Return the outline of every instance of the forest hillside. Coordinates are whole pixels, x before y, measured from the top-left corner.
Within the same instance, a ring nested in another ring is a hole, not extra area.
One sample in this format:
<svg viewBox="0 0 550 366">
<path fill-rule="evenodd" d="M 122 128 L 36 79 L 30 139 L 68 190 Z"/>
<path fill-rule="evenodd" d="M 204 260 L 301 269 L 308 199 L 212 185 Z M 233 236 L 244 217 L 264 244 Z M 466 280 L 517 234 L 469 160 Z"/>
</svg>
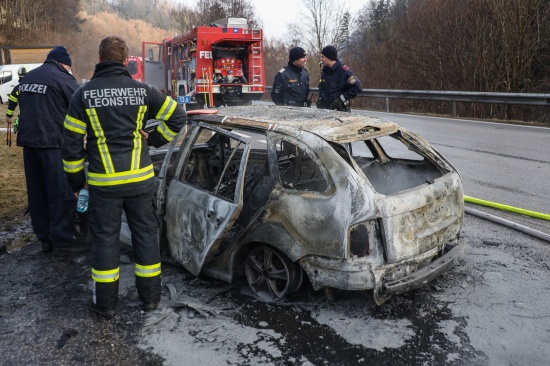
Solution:
<svg viewBox="0 0 550 366">
<path fill-rule="evenodd" d="M 317 86 L 320 74 L 318 63 L 320 49 L 330 43 L 338 48 L 339 58 L 352 69 L 362 82 L 363 88 L 375 89 L 432 90 L 521 93 L 550 93 L 550 0 L 365 0 L 363 8 L 355 14 L 349 14 L 344 1 L 320 0 L 298 0 L 306 11 L 291 19 L 287 33 L 279 38 L 264 39 L 266 83 L 270 86 L 277 71 L 286 64 L 289 49 L 299 45 L 307 50 L 311 86 Z M 66 45 L 73 58 L 75 75 L 79 80 L 89 78 L 96 62 L 99 40 L 108 35 L 118 35 L 126 39 L 133 55 L 141 55 L 141 41 L 159 42 L 168 37 L 187 32 L 194 26 L 207 24 L 223 17 L 247 17 L 250 27 L 261 28 L 262 24 L 250 0 L 104 0 L 0 0 L 0 46 Z M 547 119 L 548 108 L 462 103 L 457 106 L 458 115 L 480 118 L 515 119 L 540 121 Z M 450 110 L 447 102 L 400 100 L 392 103 L 392 111 L 414 111 L 422 113 L 437 113 Z M 384 108 L 384 99 L 357 98 L 353 107 Z"/>
</svg>

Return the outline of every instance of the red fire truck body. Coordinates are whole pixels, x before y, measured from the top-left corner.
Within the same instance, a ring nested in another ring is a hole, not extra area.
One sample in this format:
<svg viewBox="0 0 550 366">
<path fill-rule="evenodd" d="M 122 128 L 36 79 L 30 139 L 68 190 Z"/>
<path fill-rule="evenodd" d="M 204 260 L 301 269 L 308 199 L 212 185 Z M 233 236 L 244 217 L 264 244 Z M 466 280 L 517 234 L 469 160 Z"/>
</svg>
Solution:
<svg viewBox="0 0 550 366">
<path fill-rule="evenodd" d="M 250 104 L 252 100 L 260 99 L 265 89 L 263 42 L 262 29 L 249 29 L 245 18 L 225 18 L 206 26 L 195 27 L 189 33 L 166 40 L 160 43 L 143 42 L 143 52 L 145 81 L 170 95 L 180 103 L 185 103 L 189 109 L 226 105 L 241 105 Z"/>
<path fill-rule="evenodd" d="M 143 82 L 144 81 L 143 68 L 143 64 L 142 57 L 138 56 L 128 56 L 128 59 L 127 68 L 129 72 L 133 79 Z"/>
</svg>

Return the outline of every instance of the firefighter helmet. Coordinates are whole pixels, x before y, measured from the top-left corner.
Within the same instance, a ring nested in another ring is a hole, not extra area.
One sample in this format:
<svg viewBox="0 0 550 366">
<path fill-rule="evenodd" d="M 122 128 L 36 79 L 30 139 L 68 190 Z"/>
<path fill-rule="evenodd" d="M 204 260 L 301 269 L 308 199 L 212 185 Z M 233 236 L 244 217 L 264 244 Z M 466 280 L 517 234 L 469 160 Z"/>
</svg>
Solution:
<svg viewBox="0 0 550 366">
<path fill-rule="evenodd" d="M 18 73 L 19 77 L 23 77 L 27 72 L 28 67 L 24 65 L 22 66 L 18 69 Z"/>
</svg>

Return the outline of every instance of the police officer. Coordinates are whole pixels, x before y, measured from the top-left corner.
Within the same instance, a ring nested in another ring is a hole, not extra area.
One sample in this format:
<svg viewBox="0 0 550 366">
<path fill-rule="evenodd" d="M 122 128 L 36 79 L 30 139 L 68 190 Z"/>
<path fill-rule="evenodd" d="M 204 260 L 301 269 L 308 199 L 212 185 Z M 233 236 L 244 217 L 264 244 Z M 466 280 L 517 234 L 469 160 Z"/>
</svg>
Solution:
<svg viewBox="0 0 550 366">
<path fill-rule="evenodd" d="M 308 71 L 304 67 L 307 60 L 305 49 L 298 47 L 290 49 L 288 65 L 280 70 L 275 77 L 272 89 L 271 96 L 274 103 L 278 105 L 284 105 L 310 107 L 311 103 L 308 97 L 310 91 Z"/>
<path fill-rule="evenodd" d="M 136 265 L 135 270 L 137 290 L 145 311 L 157 309 L 161 293 L 161 269 L 159 244 L 157 236 L 158 224 L 154 209 L 155 178 L 148 145 L 160 146 L 170 141 L 186 123 L 186 112 L 172 99 L 151 86 L 133 79 L 126 68 L 129 50 L 124 40 L 113 35 L 102 39 L 99 48 L 99 60 L 91 80 L 78 89 L 73 96 L 65 122 L 63 152 L 64 166 L 74 191 L 80 190 L 85 185 L 84 159 L 88 158 L 89 213 L 91 230 L 93 235 L 92 264 L 93 295 L 90 310 L 107 319 L 114 317 L 118 295 L 120 246 L 118 239 L 121 226 L 121 216 L 124 209 L 131 233 Z M 161 121 L 157 128 L 149 134 L 141 130 L 149 118 Z M 86 137 L 86 150 L 83 142 Z"/>
<path fill-rule="evenodd" d="M 337 51 L 335 47 L 329 45 L 322 49 L 320 60 L 323 67 L 321 77 L 319 84 L 319 98 L 316 104 L 318 108 L 350 112 L 349 101 L 362 91 L 361 82 L 346 65 L 342 64 L 337 58 Z"/>
<path fill-rule="evenodd" d="M 73 92 L 78 88 L 78 84 L 70 72 L 72 61 L 65 47 L 57 46 L 50 51 L 43 65 L 29 72 L 20 80 L 17 99 L 10 98 L 10 106 L 8 112 L 13 115 L 14 103 L 19 102 L 20 112 L 17 139 L 17 145 L 22 146 L 29 208 L 33 229 L 36 236 L 42 243 L 42 251 L 47 252 L 53 250 L 53 255 L 60 256 L 81 253 L 90 249 L 74 240 L 73 234 L 76 200 L 63 170 L 61 147 L 63 135 L 63 123 Z"/>
</svg>

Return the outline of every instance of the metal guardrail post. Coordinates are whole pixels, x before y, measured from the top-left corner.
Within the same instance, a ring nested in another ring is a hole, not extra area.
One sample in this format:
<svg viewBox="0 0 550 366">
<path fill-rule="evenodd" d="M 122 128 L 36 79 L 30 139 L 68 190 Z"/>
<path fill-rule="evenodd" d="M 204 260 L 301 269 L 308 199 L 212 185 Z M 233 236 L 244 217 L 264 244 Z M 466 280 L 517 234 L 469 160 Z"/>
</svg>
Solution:
<svg viewBox="0 0 550 366">
<path fill-rule="evenodd" d="M 456 118 L 457 114 L 456 113 L 456 102 L 454 101 L 452 101 L 451 104 L 452 109 L 451 114 L 452 118 Z"/>
<path fill-rule="evenodd" d="M 390 111 L 389 98 L 386 97 L 385 100 L 386 112 L 389 113 Z"/>
</svg>

